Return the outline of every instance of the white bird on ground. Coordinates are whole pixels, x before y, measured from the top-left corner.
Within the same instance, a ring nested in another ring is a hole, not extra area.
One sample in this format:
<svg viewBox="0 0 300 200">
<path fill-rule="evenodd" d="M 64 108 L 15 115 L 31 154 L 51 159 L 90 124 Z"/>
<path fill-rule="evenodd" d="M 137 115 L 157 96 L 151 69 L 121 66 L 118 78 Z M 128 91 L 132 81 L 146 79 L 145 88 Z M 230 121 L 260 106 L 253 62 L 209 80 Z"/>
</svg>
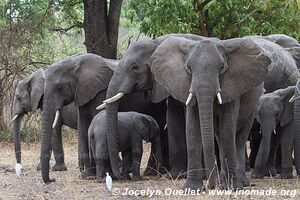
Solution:
<svg viewBox="0 0 300 200">
<path fill-rule="evenodd" d="M 108 172 L 106 172 L 106 185 L 109 191 L 111 192 L 112 190 L 112 179 Z"/>
<path fill-rule="evenodd" d="M 15 171 L 18 178 L 20 178 L 22 170 L 22 165 L 19 163 L 18 162 L 15 166 Z"/>
</svg>

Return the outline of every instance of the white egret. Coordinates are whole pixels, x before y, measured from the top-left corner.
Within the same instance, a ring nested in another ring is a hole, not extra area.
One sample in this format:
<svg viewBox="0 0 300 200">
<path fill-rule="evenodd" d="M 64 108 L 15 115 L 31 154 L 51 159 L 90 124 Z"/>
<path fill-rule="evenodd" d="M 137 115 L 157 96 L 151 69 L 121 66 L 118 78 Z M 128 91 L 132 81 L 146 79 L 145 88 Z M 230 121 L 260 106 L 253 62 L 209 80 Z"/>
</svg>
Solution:
<svg viewBox="0 0 300 200">
<path fill-rule="evenodd" d="M 106 185 L 109 191 L 111 192 L 112 190 L 112 179 L 108 172 L 106 172 Z"/>
</svg>

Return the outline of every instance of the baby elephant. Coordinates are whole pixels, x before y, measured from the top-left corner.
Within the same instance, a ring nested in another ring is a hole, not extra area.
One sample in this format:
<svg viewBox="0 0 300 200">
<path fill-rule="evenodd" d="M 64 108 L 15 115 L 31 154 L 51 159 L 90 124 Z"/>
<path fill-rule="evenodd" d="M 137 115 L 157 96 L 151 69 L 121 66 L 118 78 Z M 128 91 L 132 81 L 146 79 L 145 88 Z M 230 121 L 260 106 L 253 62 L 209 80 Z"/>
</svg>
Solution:
<svg viewBox="0 0 300 200">
<path fill-rule="evenodd" d="M 293 178 L 292 171 L 293 171 L 292 164 L 293 136 L 293 103 L 289 102 L 290 98 L 294 95 L 295 86 L 289 86 L 288 88 L 282 89 L 277 90 L 271 93 L 265 94 L 260 97 L 258 107 L 256 119 L 260 124 L 260 126 L 262 137 L 255 163 L 254 170 L 252 176 L 256 178 L 263 178 L 266 174 L 271 173 L 272 175 L 276 175 L 275 166 L 275 162 L 276 152 L 280 143 L 281 147 L 281 153 L 282 157 L 281 164 L 282 168 L 280 178 Z"/>
<path fill-rule="evenodd" d="M 147 142 L 151 142 L 151 145 L 155 145 L 154 147 L 156 156 L 159 162 L 161 158 L 160 141 L 160 131 L 159 127 L 157 123 L 152 117 L 147 115 L 134 112 L 119 112 L 118 114 L 119 152 L 123 153 L 122 154 L 122 177 L 128 179 L 130 178 L 129 173 L 129 169 L 132 169 L 132 180 L 141 180 L 140 171 L 140 164 L 143 152 L 142 138 Z M 88 130 L 90 154 L 92 154 L 96 164 L 96 176 L 98 181 L 100 182 L 104 180 L 106 172 L 111 172 L 109 161 L 108 153 L 107 138 L 105 130 L 106 118 L 106 112 L 102 111 L 95 116 L 92 121 Z"/>
</svg>

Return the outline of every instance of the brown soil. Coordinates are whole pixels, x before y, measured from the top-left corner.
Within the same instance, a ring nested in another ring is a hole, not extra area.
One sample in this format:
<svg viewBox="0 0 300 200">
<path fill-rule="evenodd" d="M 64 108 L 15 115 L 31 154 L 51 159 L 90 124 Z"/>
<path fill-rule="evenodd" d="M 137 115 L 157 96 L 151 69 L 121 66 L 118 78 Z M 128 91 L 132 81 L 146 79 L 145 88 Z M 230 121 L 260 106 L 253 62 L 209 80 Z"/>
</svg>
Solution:
<svg viewBox="0 0 300 200">
<path fill-rule="evenodd" d="M 279 194 L 283 190 L 291 190 L 289 195 L 254 195 L 250 196 L 244 195 L 236 197 L 232 195 L 228 196 L 224 195 L 219 196 L 200 193 L 200 196 L 172 195 L 167 195 L 167 192 L 179 190 L 184 185 L 185 180 L 171 180 L 164 177 L 144 177 L 144 180 L 135 182 L 131 181 L 113 181 L 114 192 L 125 192 L 127 188 L 133 193 L 134 191 L 141 192 L 148 189 L 153 190 L 157 190 L 160 195 L 155 195 L 151 197 L 149 192 L 148 195 L 115 195 L 107 190 L 105 183 L 98 183 L 94 180 L 79 180 L 79 171 L 77 167 L 77 146 L 74 142 L 70 144 L 65 143 L 65 151 L 66 163 L 68 167 L 68 171 L 64 172 L 50 172 L 50 176 L 56 179 L 56 183 L 44 184 L 42 181 L 40 172 L 36 171 L 36 166 L 38 162 L 40 145 L 38 144 L 22 144 L 22 153 L 23 171 L 22 176 L 19 180 L 13 171 L 15 164 L 15 158 L 12 144 L 0 144 L 0 200 L 13 199 L 149 199 L 200 199 L 289 199 L 300 199 L 300 186 L 298 178 L 287 180 L 282 180 L 275 177 L 271 178 L 265 178 L 260 180 L 249 178 L 252 185 L 244 190 L 264 190 L 261 192 L 266 192 L 272 190 L 276 190 Z M 142 162 L 142 172 L 145 167 L 149 152 L 149 145 L 144 143 L 144 154 Z M 50 164 L 53 165 L 53 159 Z"/>
</svg>

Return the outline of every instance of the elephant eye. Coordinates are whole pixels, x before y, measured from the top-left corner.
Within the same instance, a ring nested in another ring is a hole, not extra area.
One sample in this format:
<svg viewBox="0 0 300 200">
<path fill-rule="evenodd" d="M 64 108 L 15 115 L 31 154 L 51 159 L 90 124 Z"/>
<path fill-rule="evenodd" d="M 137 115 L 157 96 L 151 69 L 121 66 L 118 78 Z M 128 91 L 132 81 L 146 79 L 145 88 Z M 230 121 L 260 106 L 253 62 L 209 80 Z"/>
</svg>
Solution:
<svg viewBox="0 0 300 200">
<path fill-rule="evenodd" d="M 19 102 L 21 100 L 21 96 L 20 95 L 16 95 L 16 98 Z"/>
<path fill-rule="evenodd" d="M 139 67 L 137 65 L 134 65 L 134 67 L 133 65 L 131 69 L 133 69 L 131 70 L 135 72 L 138 71 Z"/>
<path fill-rule="evenodd" d="M 57 90 L 60 90 L 64 87 L 62 85 L 57 85 Z"/>
</svg>

